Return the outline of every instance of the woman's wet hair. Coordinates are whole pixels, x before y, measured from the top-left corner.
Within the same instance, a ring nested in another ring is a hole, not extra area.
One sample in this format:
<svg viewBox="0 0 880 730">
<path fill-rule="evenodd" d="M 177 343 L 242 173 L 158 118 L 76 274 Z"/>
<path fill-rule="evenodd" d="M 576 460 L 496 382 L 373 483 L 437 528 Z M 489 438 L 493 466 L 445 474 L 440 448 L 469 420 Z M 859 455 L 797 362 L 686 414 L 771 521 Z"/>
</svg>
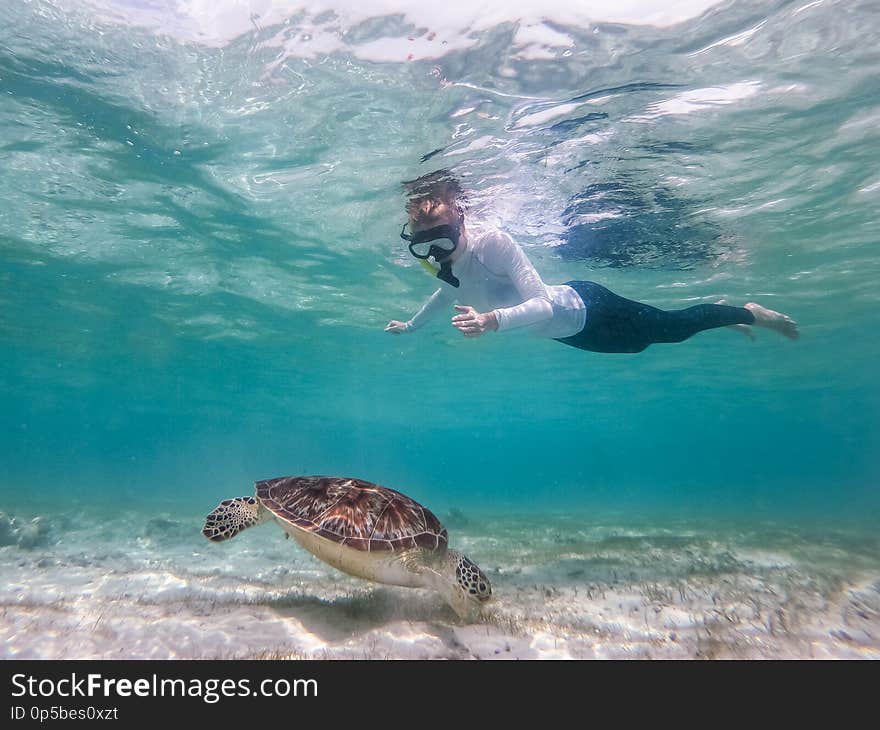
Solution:
<svg viewBox="0 0 880 730">
<path fill-rule="evenodd" d="M 422 203 L 426 200 L 432 200 L 439 201 L 456 210 L 459 216 L 463 216 L 464 210 L 465 196 L 459 180 L 449 170 L 441 169 L 402 183 L 407 199 L 405 209 L 410 218 L 421 223 L 429 223 L 432 216 L 421 210 Z"/>
</svg>

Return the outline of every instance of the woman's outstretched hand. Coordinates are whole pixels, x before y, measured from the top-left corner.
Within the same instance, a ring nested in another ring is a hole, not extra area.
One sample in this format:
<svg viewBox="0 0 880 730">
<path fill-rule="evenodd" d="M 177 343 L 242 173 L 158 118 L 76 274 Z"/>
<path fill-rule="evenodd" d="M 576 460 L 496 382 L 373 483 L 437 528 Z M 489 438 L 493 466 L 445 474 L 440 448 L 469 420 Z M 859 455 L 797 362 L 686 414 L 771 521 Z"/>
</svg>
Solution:
<svg viewBox="0 0 880 730">
<path fill-rule="evenodd" d="M 397 335 L 401 334 L 407 331 L 407 327 L 406 323 L 395 320 L 391 320 L 385 328 L 384 331 Z"/>
<path fill-rule="evenodd" d="M 455 305 L 455 309 L 460 313 L 453 316 L 451 322 L 466 337 L 478 337 L 488 331 L 494 331 L 498 329 L 498 323 L 496 318 L 494 312 L 480 313 L 470 306 Z"/>
</svg>

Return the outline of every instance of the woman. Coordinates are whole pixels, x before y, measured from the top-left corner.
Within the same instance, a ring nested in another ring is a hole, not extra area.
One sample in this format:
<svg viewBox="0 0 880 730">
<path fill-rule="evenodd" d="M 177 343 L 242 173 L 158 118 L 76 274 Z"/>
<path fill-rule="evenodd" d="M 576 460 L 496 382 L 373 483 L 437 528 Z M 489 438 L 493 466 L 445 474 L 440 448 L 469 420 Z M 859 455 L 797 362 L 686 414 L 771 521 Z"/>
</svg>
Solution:
<svg viewBox="0 0 880 730">
<path fill-rule="evenodd" d="M 409 242 L 410 252 L 425 263 L 433 259 L 440 269 L 433 269 L 442 284 L 412 318 L 406 322 L 391 320 L 384 330 L 395 335 L 413 331 L 453 303 L 458 313 L 450 321 L 465 337 L 478 337 L 488 332 L 524 328 L 538 336 L 549 337 L 578 348 L 604 353 L 637 353 L 654 343 L 681 342 L 703 330 L 728 326 L 766 327 L 794 340 L 798 337 L 796 322 L 789 317 L 751 302 L 737 308 L 720 304 L 701 304 L 684 309 L 666 311 L 618 296 L 595 282 L 575 281 L 556 286 L 546 285 L 520 247 L 505 233 L 495 230 L 469 231 L 465 223 L 460 187 L 454 179 L 435 173 L 419 180 L 411 187 L 407 211 L 409 219 L 400 235 Z"/>
</svg>

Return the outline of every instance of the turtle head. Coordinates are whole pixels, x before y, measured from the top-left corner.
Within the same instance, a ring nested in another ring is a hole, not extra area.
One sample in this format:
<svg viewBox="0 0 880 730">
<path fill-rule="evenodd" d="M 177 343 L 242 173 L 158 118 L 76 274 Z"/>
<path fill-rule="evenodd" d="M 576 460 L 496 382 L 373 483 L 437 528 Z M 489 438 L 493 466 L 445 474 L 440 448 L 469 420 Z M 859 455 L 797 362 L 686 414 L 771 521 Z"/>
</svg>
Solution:
<svg viewBox="0 0 880 730">
<path fill-rule="evenodd" d="M 206 517 L 206 521 L 202 531 L 203 535 L 213 542 L 220 542 L 230 539 L 246 528 L 268 521 L 271 517 L 269 511 L 253 496 L 228 499 L 223 501 Z"/>
<path fill-rule="evenodd" d="M 443 568 L 439 573 L 443 583 L 437 587 L 458 616 L 465 620 L 476 620 L 480 615 L 484 606 L 492 598 L 491 583 L 477 565 L 464 555 L 454 550 L 448 550 L 445 556 Z"/>
</svg>

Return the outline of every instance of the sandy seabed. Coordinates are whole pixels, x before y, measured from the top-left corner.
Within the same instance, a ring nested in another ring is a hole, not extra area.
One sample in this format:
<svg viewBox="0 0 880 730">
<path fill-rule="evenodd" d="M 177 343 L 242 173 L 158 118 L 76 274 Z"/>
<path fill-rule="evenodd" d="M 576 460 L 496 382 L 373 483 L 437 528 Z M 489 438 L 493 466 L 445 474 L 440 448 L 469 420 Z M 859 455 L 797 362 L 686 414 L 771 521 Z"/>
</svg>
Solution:
<svg viewBox="0 0 880 730">
<path fill-rule="evenodd" d="M 491 579 L 496 598 L 481 623 L 463 624 L 437 594 L 425 590 L 380 586 L 343 575 L 304 552 L 274 524 L 250 530 L 231 542 L 215 545 L 200 536 L 203 514 L 142 515 L 131 511 L 103 520 L 87 514 L 2 517 L 0 527 L 0 650 L 2 658 L 75 659 L 99 658 L 194 659 L 491 659 L 880 658 L 880 538 L 865 529 L 802 527 L 770 523 L 722 526 L 694 521 L 604 519 L 565 516 L 448 520 L 451 545 L 469 555 Z"/>
</svg>

